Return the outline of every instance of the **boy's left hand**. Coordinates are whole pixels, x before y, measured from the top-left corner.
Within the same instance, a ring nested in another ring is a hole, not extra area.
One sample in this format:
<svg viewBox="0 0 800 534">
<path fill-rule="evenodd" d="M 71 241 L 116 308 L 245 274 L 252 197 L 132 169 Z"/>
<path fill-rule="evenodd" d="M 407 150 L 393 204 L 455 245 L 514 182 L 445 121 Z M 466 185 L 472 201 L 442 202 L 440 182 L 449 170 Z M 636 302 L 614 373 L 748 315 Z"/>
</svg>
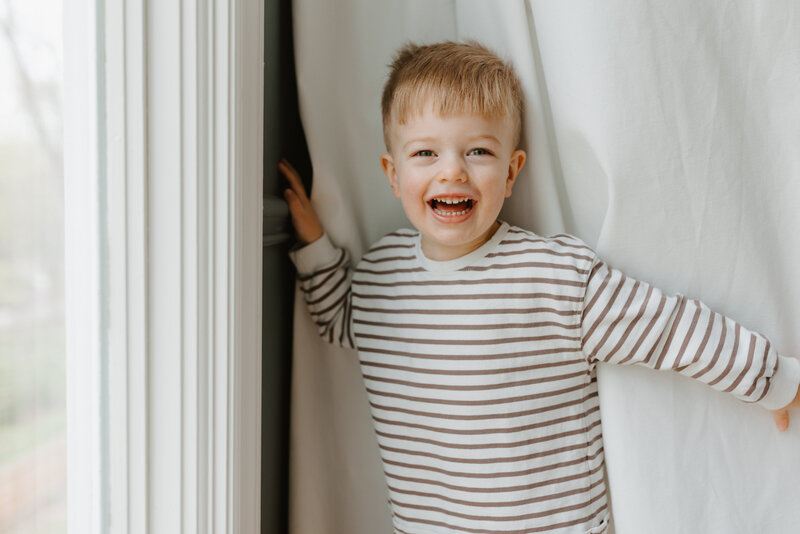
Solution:
<svg viewBox="0 0 800 534">
<path fill-rule="evenodd" d="M 800 407 L 800 387 L 792 402 L 788 405 L 781 409 L 772 411 L 777 428 L 782 432 L 788 429 L 789 425 L 789 416 L 788 409 L 791 408 Z"/>
</svg>

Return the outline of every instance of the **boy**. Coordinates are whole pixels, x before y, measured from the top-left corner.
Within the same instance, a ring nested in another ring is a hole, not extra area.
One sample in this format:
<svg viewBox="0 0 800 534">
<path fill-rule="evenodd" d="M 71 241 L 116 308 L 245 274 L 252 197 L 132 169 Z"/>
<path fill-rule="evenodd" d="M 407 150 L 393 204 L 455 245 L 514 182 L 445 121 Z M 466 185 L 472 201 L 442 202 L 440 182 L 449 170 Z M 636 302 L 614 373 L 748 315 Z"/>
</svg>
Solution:
<svg viewBox="0 0 800 534">
<path fill-rule="evenodd" d="M 286 196 L 302 248 L 291 253 L 305 299 L 324 339 L 358 350 L 389 490 L 394 529 L 399 533 L 459 532 L 463 533 L 606 532 L 609 513 L 603 475 L 603 454 L 595 363 L 641 364 L 656 369 L 671 369 L 774 411 L 777 426 L 783 431 L 788 424 L 788 407 L 800 405 L 800 361 L 778 356 L 767 340 L 689 298 L 666 295 L 609 267 L 578 239 L 567 235 L 541 237 L 496 219 L 527 157 L 519 146 L 523 108 L 522 90 L 511 68 L 478 43 L 443 43 L 427 46 L 407 45 L 395 57 L 382 98 L 385 152 L 380 163 L 415 230 L 399 230 L 379 240 L 351 272 L 346 251 L 334 248 L 323 231 L 296 174 L 285 161 L 279 165 L 291 184 Z"/>
</svg>

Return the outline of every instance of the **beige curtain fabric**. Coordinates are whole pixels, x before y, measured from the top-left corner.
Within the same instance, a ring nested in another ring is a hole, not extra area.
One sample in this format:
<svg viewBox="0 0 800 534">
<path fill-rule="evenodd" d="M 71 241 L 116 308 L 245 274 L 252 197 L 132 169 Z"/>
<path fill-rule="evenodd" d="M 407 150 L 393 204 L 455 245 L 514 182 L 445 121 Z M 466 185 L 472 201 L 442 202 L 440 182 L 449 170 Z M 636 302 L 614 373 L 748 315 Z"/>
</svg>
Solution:
<svg viewBox="0 0 800 534">
<path fill-rule="evenodd" d="M 477 38 L 515 64 L 526 92 L 528 108 L 526 134 L 529 159 L 502 217 L 541 234 L 569 232 L 588 242 L 611 265 L 668 291 L 694 297 L 769 337 L 783 355 L 800 355 L 800 286 L 792 272 L 800 263 L 800 7 L 790 0 L 766 2 L 548 1 L 407 0 L 403 2 L 294 0 L 295 42 L 301 113 L 315 172 L 312 200 L 333 242 L 350 250 L 355 262 L 371 243 L 387 232 L 409 225 L 378 166 L 381 152 L 380 92 L 393 51 L 405 41 Z M 800 413 L 794 413 L 788 433 L 777 433 L 770 413 L 676 375 L 634 367 L 601 366 L 598 371 L 608 476 L 617 533 L 732 532 L 794 532 L 800 524 Z M 291 529 L 294 534 L 370 534 L 391 532 L 386 490 L 356 354 L 320 342 L 300 297 L 295 312 L 295 346 L 292 403 Z"/>
</svg>

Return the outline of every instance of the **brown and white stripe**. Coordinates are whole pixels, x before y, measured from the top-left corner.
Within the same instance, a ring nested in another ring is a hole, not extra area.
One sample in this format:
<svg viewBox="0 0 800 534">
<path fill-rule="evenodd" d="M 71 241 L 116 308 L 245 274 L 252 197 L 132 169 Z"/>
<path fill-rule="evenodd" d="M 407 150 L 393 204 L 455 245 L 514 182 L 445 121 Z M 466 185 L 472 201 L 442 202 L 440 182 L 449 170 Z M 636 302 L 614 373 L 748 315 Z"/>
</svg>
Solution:
<svg viewBox="0 0 800 534">
<path fill-rule="evenodd" d="M 435 532 L 487 533 L 604 532 L 609 513 L 603 477 L 603 453 L 595 363 L 640 364 L 656 369 L 672 369 L 753 403 L 767 396 L 779 359 L 766 340 L 693 300 L 669 295 L 606 266 L 581 240 L 565 235 L 543 238 L 505 223 L 481 249 L 451 262 L 432 262 L 421 254 L 418 233 L 406 230 L 387 235 L 372 247 L 353 271 L 347 267 L 347 253 L 332 247 L 326 237 L 293 255 L 306 302 L 323 338 L 343 346 L 357 347 L 384 466 L 396 532 L 407 534 Z"/>
</svg>

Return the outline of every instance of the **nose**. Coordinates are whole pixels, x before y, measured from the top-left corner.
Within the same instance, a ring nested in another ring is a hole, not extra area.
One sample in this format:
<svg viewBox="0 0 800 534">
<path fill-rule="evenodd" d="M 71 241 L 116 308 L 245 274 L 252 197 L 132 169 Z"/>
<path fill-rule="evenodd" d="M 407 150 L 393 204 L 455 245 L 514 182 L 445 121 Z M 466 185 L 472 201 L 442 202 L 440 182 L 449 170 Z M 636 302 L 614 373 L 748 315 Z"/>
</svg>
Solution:
<svg viewBox="0 0 800 534">
<path fill-rule="evenodd" d="M 468 174 L 462 158 L 457 155 L 449 155 L 444 157 L 440 156 L 438 179 L 441 182 L 453 181 L 454 182 L 464 182 L 468 181 Z"/>
</svg>

